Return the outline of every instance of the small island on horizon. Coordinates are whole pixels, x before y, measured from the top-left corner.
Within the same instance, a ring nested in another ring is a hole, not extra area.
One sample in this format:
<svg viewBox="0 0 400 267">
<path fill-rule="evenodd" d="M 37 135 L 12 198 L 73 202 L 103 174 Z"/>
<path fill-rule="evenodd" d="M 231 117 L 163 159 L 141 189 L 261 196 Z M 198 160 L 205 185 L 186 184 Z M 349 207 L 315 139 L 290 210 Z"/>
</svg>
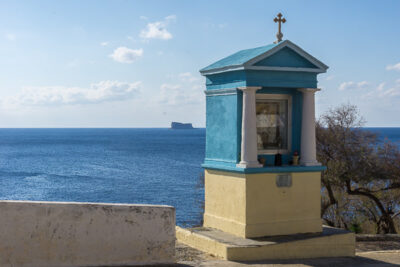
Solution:
<svg viewBox="0 0 400 267">
<path fill-rule="evenodd" d="M 171 129 L 194 129 L 192 125 L 192 123 L 185 123 L 175 122 L 171 122 Z"/>
</svg>

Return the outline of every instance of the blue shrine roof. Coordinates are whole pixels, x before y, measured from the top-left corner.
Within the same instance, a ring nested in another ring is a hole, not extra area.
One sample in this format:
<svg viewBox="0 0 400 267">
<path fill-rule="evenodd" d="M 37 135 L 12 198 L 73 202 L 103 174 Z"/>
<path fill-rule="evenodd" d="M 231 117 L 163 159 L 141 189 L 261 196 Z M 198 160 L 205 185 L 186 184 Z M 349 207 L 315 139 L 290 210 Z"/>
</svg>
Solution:
<svg viewBox="0 0 400 267">
<path fill-rule="evenodd" d="M 204 75 L 209 75 L 217 73 L 246 69 L 270 71 L 283 71 L 306 72 L 322 73 L 326 71 L 328 67 L 324 64 L 293 43 L 288 40 L 285 40 L 278 43 L 270 44 L 263 46 L 239 51 L 216 62 L 200 70 L 200 73 Z"/>
<path fill-rule="evenodd" d="M 216 62 L 200 70 L 201 72 L 209 70 L 222 68 L 230 66 L 239 66 L 256 57 L 263 54 L 278 45 L 278 43 L 271 44 L 264 46 L 248 49 L 242 50 L 235 53 Z"/>
</svg>

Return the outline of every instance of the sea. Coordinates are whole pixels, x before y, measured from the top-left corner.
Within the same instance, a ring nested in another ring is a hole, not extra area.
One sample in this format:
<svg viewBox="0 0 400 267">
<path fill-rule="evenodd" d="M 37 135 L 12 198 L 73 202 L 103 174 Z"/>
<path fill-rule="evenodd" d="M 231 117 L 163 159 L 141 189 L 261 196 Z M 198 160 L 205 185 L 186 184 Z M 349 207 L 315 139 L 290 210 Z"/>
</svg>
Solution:
<svg viewBox="0 0 400 267">
<path fill-rule="evenodd" d="M 94 202 L 149 204 L 171 205 L 176 208 L 177 225 L 188 227 L 200 225 L 204 202 L 204 173 L 201 167 L 205 154 L 205 128 L 182 130 L 175 130 L 163 128 L 140 129 L 136 128 L 89 128 L 41 129 L 0 129 L 0 199 L 15 200 Z M 400 142 L 400 128 L 364 128 L 379 135 L 382 141 L 386 138 L 393 142 Z"/>
</svg>

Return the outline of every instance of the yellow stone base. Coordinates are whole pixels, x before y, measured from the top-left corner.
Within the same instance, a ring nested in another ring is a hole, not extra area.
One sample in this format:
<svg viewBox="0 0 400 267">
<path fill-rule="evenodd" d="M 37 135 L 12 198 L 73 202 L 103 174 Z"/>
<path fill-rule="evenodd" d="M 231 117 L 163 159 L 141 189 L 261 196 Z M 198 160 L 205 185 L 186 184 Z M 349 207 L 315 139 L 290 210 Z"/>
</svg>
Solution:
<svg viewBox="0 0 400 267">
<path fill-rule="evenodd" d="M 322 231 L 322 223 L 320 214 L 321 208 L 321 195 L 320 172 L 298 172 L 288 173 L 291 177 L 291 185 L 280 187 L 277 183 L 277 177 L 282 173 L 265 173 L 247 174 L 205 169 L 205 200 L 204 227 L 216 228 L 222 231 L 236 235 L 243 238 L 250 238 L 266 236 L 298 234 L 303 233 L 317 233 Z"/>
<path fill-rule="evenodd" d="M 266 235 L 270 236 L 277 235 L 282 235 L 283 232 L 286 235 L 302 233 L 317 233 L 322 232 L 322 221 L 320 218 L 312 219 L 295 220 L 287 221 L 279 221 L 269 222 L 254 224 L 244 224 L 224 218 L 215 216 L 208 214 L 204 214 L 204 226 L 212 228 L 221 229 L 229 233 L 233 233 L 239 237 L 254 238 L 258 237 L 261 235 Z"/>
<path fill-rule="evenodd" d="M 318 258 L 329 257 L 351 257 L 355 256 L 355 234 L 344 230 L 324 226 L 322 233 L 312 234 L 302 234 L 283 236 L 279 236 L 250 239 L 242 238 L 216 229 L 203 227 L 187 229 L 176 227 L 176 237 L 178 241 L 200 250 L 222 258 L 226 260 L 237 261 L 252 261 L 261 260 L 284 259 Z"/>
</svg>

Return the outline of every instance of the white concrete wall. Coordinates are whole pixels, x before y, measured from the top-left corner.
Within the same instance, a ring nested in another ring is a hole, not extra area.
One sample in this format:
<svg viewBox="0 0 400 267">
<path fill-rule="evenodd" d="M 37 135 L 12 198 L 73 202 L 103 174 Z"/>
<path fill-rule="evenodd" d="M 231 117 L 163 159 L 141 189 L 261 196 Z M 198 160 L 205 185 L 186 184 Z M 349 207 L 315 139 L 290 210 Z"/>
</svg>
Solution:
<svg viewBox="0 0 400 267">
<path fill-rule="evenodd" d="M 110 266 L 139 265 L 174 262 L 175 242 L 175 208 L 168 206 L 118 204 L 49 202 L 7 201 L 0 201 L 0 266 L 53 266 Z"/>
</svg>

